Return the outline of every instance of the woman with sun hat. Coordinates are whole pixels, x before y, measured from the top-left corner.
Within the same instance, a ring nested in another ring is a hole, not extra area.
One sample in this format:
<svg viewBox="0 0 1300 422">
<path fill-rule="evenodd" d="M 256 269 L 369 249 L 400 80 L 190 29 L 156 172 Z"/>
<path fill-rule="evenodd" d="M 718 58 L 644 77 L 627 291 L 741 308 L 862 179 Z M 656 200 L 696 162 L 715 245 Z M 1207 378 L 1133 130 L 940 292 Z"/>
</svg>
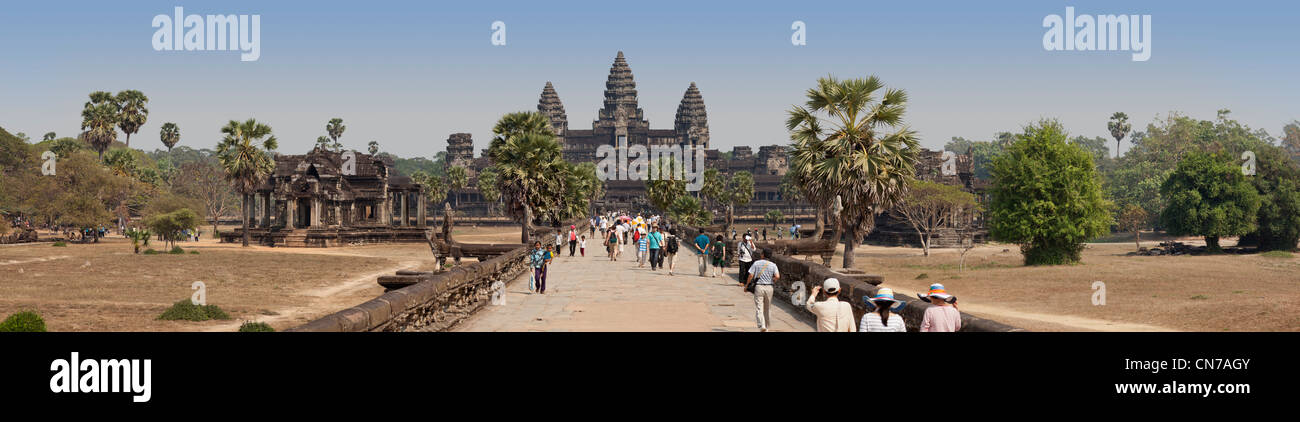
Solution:
<svg viewBox="0 0 1300 422">
<path fill-rule="evenodd" d="M 902 318 L 897 312 L 907 304 L 895 299 L 892 289 L 888 288 L 880 288 L 874 296 L 864 296 L 864 303 L 868 305 L 868 312 L 862 316 L 858 332 L 906 332 L 905 324 Z"/>
<path fill-rule="evenodd" d="M 956 297 L 947 293 L 945 288 L 942 284 L 936 283 L 931 285 L 927 294 L 918 294 L 919 298 L 934 305 L 926 309 L 920 328 L 920 332 L 954 332 L 961 329 L 961 316 L 956 306 Z"/>
</svg>

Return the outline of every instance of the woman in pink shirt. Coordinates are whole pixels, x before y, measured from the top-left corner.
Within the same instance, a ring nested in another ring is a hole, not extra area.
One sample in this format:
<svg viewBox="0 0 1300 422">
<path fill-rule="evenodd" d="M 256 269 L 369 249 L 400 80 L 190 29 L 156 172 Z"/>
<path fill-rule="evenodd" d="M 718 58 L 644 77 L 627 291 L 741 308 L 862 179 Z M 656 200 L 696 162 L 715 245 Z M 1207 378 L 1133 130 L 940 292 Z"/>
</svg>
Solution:
<svg viewBox="0 0 1300 422">
<path fill-rule="evenodd" d="M 919 299 L 934 305 L 926 309 L 920 328 L 920 332 L 955 332 L 961 329 L 961 315 L 956 306 L 956 298 L 946 292 L 945 287 L 941 284 L 936 283 L 931 285 L 928 294 L 918 294 Z"/>
</svg>

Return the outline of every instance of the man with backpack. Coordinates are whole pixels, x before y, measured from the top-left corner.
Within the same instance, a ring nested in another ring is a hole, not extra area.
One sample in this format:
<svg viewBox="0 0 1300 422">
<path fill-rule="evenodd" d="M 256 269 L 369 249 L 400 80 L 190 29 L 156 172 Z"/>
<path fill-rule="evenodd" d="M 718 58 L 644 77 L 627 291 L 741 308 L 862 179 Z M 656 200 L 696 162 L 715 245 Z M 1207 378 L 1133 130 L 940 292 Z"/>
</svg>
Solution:
<svg viewBox="0 0 1300 422">
<path fill-rule="evenodd" d="M 667 261 L 668 275 L 672 276 L 675 262 L 675 256 L 679 249 L 679 243 L 675 229 L 669 229 L 668 234 L 664 239 L 663 249 L 666 256 L 661 257 Z M 661 262 L 660 266 L 662 267 L 663 263 Z"/>
</svg>

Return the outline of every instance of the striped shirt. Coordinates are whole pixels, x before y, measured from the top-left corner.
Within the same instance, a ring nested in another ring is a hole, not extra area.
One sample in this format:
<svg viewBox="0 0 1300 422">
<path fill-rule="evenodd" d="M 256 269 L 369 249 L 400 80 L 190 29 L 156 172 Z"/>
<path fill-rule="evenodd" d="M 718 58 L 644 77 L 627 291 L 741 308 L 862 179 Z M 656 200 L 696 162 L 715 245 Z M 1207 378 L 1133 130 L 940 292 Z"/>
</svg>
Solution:
<svg viewBox="0 0 1300 422">
<path fill-rule="evenodd" d="M 899 315 L 891 312 L 888 319 L 888 326 L 884 325 L 878 313 L 869 313 L 862 315 L 858 332 L 906 332 L 905 323 Z"/>
<path fill-rule="evenodd" d="M 643 236 L 639 238 L 638 243 L 638 250 L 641 251 L 646 251 L 647 249 L 647 241 L 646 237 Z"/>
<path fill-rule="evenodd" d="M 748 271 L 754 276 L 755 284 L 760 285 L 772 285 L 774 277 L 779 275 L 779 269 L 777 265 L 767 260 L 761 259 L 754 262 Z"/>
</svg>

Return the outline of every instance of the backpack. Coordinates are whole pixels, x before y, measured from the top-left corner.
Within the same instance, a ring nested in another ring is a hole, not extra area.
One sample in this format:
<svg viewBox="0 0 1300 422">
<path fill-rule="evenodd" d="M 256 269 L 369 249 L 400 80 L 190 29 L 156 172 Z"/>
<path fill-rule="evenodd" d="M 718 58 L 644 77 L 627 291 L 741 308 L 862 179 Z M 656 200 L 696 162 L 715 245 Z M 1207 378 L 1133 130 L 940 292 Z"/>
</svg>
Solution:
<svg viewBox="0 0 1300 422">
<path fill-rule="evenodd" d="M 666 237 L 665 242 L 667 243 L 664 246 L 667 252 L 671 254 L 676 254 L 678 251 L 678 242 L 676 236 L 671 235 Z"/>
</svg>

